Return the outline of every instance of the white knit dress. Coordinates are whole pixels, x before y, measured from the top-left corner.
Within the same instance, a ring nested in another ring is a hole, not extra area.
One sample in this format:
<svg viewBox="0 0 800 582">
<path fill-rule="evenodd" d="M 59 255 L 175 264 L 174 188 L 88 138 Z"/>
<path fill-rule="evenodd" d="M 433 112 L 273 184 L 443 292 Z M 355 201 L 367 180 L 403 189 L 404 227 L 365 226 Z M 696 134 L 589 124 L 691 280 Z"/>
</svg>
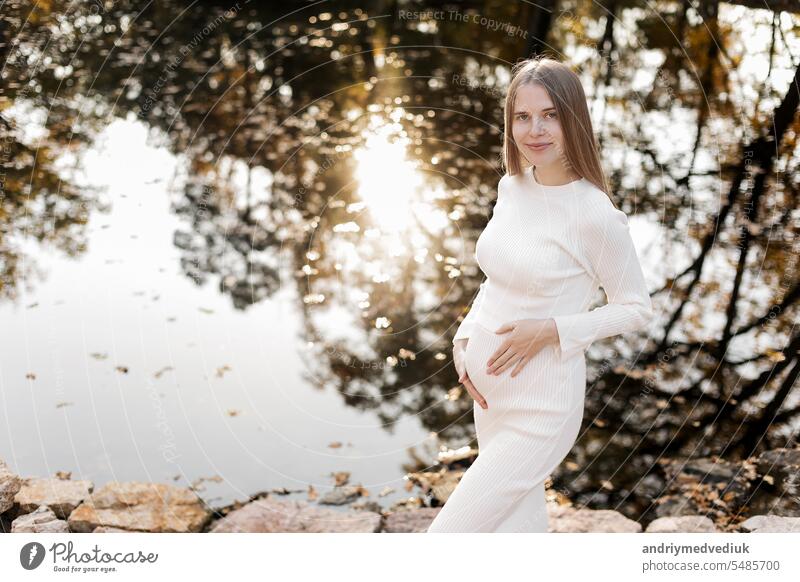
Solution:
<svg viewBox="0 0 800 582">
<path fill-rule="evenodd" d="M 476 244 L 476 261 L 486 277 L 466 318 L 462 321 L 453 340 L 469 338 L 465 356 L 467 373 L 478 391 L 487 399 L 488 409 L 473 405 L 479 454 L 432 523 L 427 532 L 548 532 L 544 482 L 574 445 L 582 421 L 586 380 L 585 351 L 593 341 L 645 327 L 652 317 L 652 305 L 630 233 L 626 215 L 614 207 L 608 196 L 585 179 L 558 186 L 539 185 L 530 167 L 521 174 L 503 176 L 498 187 L 498 198 L 491 218 Z M 560 340 L 541 349 L 517 376 L 510 377 L 515 364 L 497 376 L 486 373 L 488 359 L 509 335 L 495 333 L 504 323 L 527 318 L 554 318 Z M 605 290 L 607 304 L 589 311 L 599 286 Z"/>
</svg>

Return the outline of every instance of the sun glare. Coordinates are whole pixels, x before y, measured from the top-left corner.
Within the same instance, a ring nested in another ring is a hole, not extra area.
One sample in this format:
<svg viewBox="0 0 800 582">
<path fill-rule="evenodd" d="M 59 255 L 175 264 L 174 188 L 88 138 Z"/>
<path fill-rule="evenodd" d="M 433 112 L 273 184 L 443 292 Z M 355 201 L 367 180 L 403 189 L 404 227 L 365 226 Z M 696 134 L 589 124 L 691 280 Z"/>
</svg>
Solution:
<svg viewBox="0 0 800 582">
<path fill-rule="evenodd" d="M 408 139 L 398 134 L 396 124 L 386 124 L 375 130 L 367 139 L 365 145 L 354 153 L 357 161 L 356 177 L 358 182 L 358 195 L 365 203 L 378 228 L 385 232 L 390 231 L 396 232 L 407 229 L 413 222 L 413 202 L 418 196 L 422 181 L 421 177 L 415 166 L 406 157 L 405 151 Z"/>
</svg>

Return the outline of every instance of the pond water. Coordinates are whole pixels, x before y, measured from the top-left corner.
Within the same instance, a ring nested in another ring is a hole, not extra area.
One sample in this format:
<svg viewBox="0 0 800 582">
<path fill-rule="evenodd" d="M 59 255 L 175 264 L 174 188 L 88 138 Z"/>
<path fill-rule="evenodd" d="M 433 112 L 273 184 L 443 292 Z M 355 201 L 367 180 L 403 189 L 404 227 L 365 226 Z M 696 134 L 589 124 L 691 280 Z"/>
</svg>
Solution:
<svg viewBox="0 0 800 582">
<path fill-rule="evenodd" d="M 95 482 L 138 480 L 191 484 L 214 506 L 274 488 L 326 491 L 341 470 L 384 505 L 409 496 L 405 474 L 433 464 L 440 446 L 474 445 L 471 400 L 457 389 L 450 351 L 452 335 L 483 278 L 474 261 L 474 244 L 494 205 L 502 140 L 502 98 L 513 62 L 524 54 L 531 38 L 489 23 L 528 23 L 519 6 L 479 2 L 453 4 L 459 18 L 400 14 L 405 3 L 329 2 L 275 6 L 167 1 L 156 6 L 128 2 L 5 6 L 3 40 L 12 55 L 4 66 L 2 113 L 6 174 L 0 245 L 0 456 L 23 476 L 46 476 L 62 470 Z M 772 111 L 793 75 L 797 18 L 784 12 L 778 21 L 785 38 L 769 60 L 770 14 L 727 5 L 718 15 L 670 15 L 620 8 L 615 20 L 614 67 L 607 68 L 597 51 L 605 16 L 588 2 L 574 1 L 553 14 L 547 38 L 581 72 L 617 205 L 628 214 L 646 276 L 664 325 L 682 297 L 672 278 L 695 259 L 703 227 L 720 208 L 747 132 L 742 121 Z M 654 465 L 652 452 L 629 460 L 646 423 L 627 419 L 614 435 L 600 430 L 640 386 L 602 379 L 637 357 L 642 345 L 634 339 L 592 353 L 586 423 L 561 485 L 600 505 L 630 502 L 631 492 Z M 733 245 L 722 235 L 700 285 L 669 340 L 713 336 L 722 316 Z M 771 303 L 775 280 L 786 276 L 786 262 L 765 252 L 761 265 L 750 265 L 742 292 L 753 309 Z M 654 367 L 665 390 L 687 387 L 687 371 L 703 368 L 689 355 Z M 707 20 L 719 17 L 725 65 L 706 77 Z M 745 360 L 761 343 L 745 336 L 730 343 L 730 353 Z M 662 418 L 676 425 L 690 414 L 669 404 Z M 653 432 L 656 447 L 670 440 L 667 429 Z M 762 73 L 771 61 L 768 90 Z"/>
</svg>

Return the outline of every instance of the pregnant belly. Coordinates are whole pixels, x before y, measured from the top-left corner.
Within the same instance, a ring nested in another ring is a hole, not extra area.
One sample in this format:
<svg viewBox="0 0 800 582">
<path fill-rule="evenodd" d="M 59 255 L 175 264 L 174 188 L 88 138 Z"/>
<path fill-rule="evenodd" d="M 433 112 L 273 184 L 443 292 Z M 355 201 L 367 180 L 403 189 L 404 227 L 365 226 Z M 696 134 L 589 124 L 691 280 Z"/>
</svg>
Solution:
<svg viewBox="0 0 800 582">
<path fill-rule="evenodd" d="M 490 375 L 486 373 L 488 360 L 504 342 L 508 334 L 496 334 L 492 331 L 476 324 L 468 341 L 465 356 L 465 365 L 470 379 L 478 391 L 486 398 L 490 411 L 515 410 L 535 410 L 557 414 L 570 414 L 578 398 L 582 399 L 585 388 L 585 359 L 582 354 L 576 358 L 562 359 L 559 348 L 554 344 L 546 345 L 529 360 L 521 372 L 512 377 L 516 362 L 498 375 Z"/>
</svg>

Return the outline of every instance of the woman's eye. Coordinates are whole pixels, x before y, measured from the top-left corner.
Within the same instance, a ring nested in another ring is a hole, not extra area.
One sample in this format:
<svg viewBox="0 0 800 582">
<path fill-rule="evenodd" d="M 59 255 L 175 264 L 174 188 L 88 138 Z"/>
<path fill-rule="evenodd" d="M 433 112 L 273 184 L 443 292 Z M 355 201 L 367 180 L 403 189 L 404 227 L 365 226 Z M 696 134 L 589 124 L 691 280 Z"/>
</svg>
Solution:
<svg viewBox="0 0 800 582">
<path fill-rule="evenodd" d="M 527 118 L 527 114 L 518 114 L 517 117 L 517 119 L 523 120 L 521 119 Z"/>
<path fill-rule="evenodd" d="M 556 113 L 554 112 L 548 112 L 547 116 L 548 115 L 552 117 L 550 118 L 556 118 Z"/>
</svg>

